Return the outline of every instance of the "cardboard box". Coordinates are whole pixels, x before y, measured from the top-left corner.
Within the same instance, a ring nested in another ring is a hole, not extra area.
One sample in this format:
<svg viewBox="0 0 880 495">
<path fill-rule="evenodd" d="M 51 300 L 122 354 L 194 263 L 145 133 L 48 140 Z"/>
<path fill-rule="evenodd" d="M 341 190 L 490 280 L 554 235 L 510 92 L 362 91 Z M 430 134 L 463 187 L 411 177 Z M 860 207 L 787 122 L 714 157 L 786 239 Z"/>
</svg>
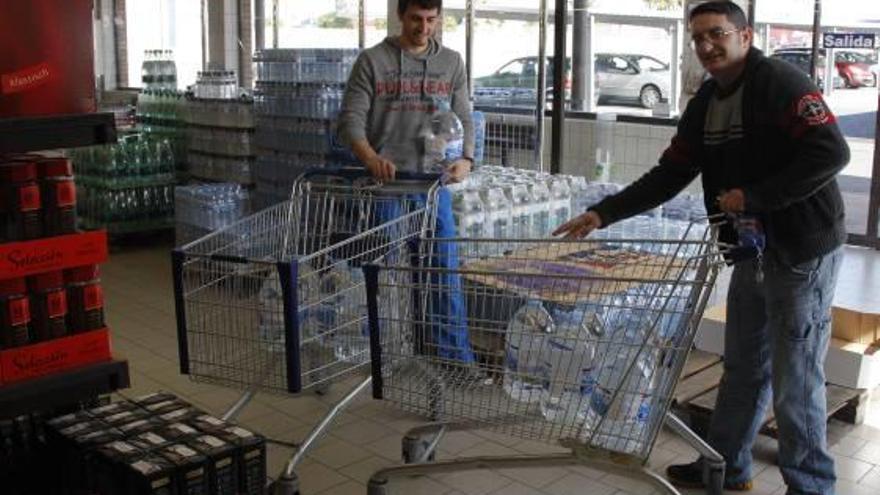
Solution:
<svg viewBox="0 0 880 495">
<path fill-rule="evenodd" d="M 97 264 L 104 262 L 108 257 L 107 236 L 105 231 L 92 231 L 80 233 L 25 241 L 0 244 L 0 278 L 11 278 L 22 277 L 50 271 L 71 268 L 77 266 Z"/>
<path fill-rule="evenodd" d="M 0 351 L 0 384 L 13 383 L 35 378 L 77 367 L 110 360 L 111 356 L 109 330 L 105 328 L 51 340 L 32 345 Z"/>
<path fill-rule="evenodd" d="M 880 347 L 868 344 L 849 342 L 836 338 L 832 338 L 830 343 L 825 365 L 826 378 L 828 382 L 837 385 L 852 388 L 870 389 L 880 386 Z M 724 354 L 724 329 L 726 317 L 726 305 L 719 305 L 706 309 L 695 339 L 695 345 L 698 349 L 720 355 Z"/>
<path fill-rule="evenodd" d="M 832 335 L 833 337 L 844 341 L 863 344 L 871 344 L 880 340 L 880 314 L 875 314 L 838 307 L 832 308 Z"/>
</svg>

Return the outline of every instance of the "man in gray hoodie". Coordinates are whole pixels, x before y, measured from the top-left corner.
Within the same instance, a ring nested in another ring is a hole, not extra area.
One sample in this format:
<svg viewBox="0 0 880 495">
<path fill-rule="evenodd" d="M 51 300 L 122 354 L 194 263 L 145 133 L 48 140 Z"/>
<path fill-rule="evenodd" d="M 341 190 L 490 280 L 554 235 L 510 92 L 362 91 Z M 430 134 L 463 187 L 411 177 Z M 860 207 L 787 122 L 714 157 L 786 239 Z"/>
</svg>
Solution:
<svg viewBox="0 0 880 495">
<path fill-rule="evenodd" d="M 473 165 L 474 147 L 474 129 L 463 60 L 458 53 L 439 44 L 432 36 L 441 18 L 442 0 L 399 0 L 397 11 L 401 24 L 401 35 L 390 37 L 361 53 L 353 67 L 347 85 L 338 122 L 338 134 L 372 175 L 379 180 L 392 180 L 397 170 L 420 172 L 436 171 L 425 167 L 425 151 L 420 132 L 427 119 L 439 106 L 448 105 L 461 121 L 464 129 L 463 156 L 447 165 L 444 171 L 447 182 L 458 182 L 466 178 Z M 431 286 L 444 288 L 431 298 L 431 343 L 439 357 L 465 363 L 476 362 L 468 337 L 466 310 L 462 295 L 460 275 L 447 273 L 432 275 Z M 444 187 L 438 193 L 436 238 L 456 238 L 450 193 Z M 455 270 L 459 265 L 455 242 L 437 242 L 431 265 Z"/>
<path fill-rule="evenodd" d="M 375 178 L 391 180 L 396 170 L 420 171 L 424 152 L 419 139 L 419 132 L 428 115 L 440 104 L 447 103 L 462 122 L 464 129 L 464 157 L 449 165 L 446 172 L 451 181 L 457 182 L 465 178 L 473 165 L 474 145 L 474 131 L 464 63 L 458 53 L 439 44 L 432 36 L 441 18 L 442 0 L 399 0 L 397 11 L 402 25 L 400 36 L 389 36 L 379 44 L 364 51 L 354 65 L 346 89 L 338 126 L 339 135 Z"/>
</svg>

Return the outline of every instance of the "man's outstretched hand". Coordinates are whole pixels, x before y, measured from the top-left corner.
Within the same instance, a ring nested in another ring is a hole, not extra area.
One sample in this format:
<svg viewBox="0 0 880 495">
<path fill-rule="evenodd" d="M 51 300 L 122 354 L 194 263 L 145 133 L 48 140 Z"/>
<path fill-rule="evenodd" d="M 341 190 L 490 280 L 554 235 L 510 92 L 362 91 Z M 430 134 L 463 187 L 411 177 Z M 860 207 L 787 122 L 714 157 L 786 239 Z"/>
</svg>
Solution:
<svg viewBox="0 0 880 495">
<path fill-rule="evenodd" d="M 602 226 L 602 221 L 600 216 L 594 211 L 588 211 L 563 224 L 551 233 L 555 236 L 563 235 L 563 239 L 579 239 L 584 237 L 594 230 Z"/>
</svg>

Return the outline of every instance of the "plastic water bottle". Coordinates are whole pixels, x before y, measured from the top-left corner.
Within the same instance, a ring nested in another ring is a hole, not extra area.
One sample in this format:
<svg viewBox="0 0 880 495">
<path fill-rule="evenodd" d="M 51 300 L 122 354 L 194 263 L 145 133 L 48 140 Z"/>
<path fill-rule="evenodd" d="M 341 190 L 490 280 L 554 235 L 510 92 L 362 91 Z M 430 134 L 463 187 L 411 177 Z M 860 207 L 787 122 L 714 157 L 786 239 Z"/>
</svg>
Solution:
<svg viewBox="0 0 880 495">
<path fill-rule="evenodd" d="M 585 177 L 581 176 L 567 176 L 571 197 L 571 208 L 572 216 L 576 216 L 584 213 L 591 204 L 587 203 L 587 195 L 588 185 Z"/>
<path fill-rule="evenodd" d="M 488 227 L 489 236 L 498 239 L 507 239 L 510 235 L 511 206 L 501 187 L 496 186 L 488 186 L 480 189 L 480 196 L 486 208 L 485 216 Z"/>
<path fill-rule="evenodd" d="M 427 172 L 443 172 L 449 164 L 463 156 L 463 145 L 464 131 L 461 121 L 451 109 L 449 102 L 444 100 L 440 100 L 434 103 L 434 111 L 428 114 L 420 132 L 420 136 L 423 142 L 425 153 L 423 170 Z"/>
<path fill-rule="evenodd" d="M 551 212 L 550 226 L 549 230 L 551 231 L 569 220 L 571 216 L 571 192 L 568 181 L 565 177 L 557 176 L 552 178 L 550 184 L 551 200 L 550 204 Z"/>
<path fill-rule="evenodd" d="M 453 210 L 458 223 L 458 232 L 461 237 L 476 239 L 481 239 L 486 237 L 486 209 L 484 204 L 480 197 L 479 191 L 475 189 L 466 189 L 457 192 L 453 197 Z"/>
<path fill-rule="evenodd" d="M 542 181 L 538 181 L 530 184 L 530 189 L 532 196 L 532 237 L 538 238 L 545 237 L 550 231 L 550 191 L 546 184 Z"/>
<path fill-rule="evenodd" d="M 526 239 L 531 237 L 531 198 L 527 185 L 514 183 L 502 186 L 511 208 L 511 225 L 509 230 L 511 238 L 518 239 Z"/>
<path fill-rule="evenodd" d="M 544 417 L 551 421 L 567 425 L 571 425 L 585 421 L 589 415 L 590 398 L 595 388 L 595 374 L 593 367 L 596 340 L 588 327 L 587 312 L 575 310 L 571 311 L 562 310 L 554 312 L 555 331 L 547 337 L 545 357 L 545 369 L 549 377 L 544 383 L 541 404 L 541 410 Z"/>
<path fill-rule="evenodd" d="M 475 164 L 480 165 L 484 159 L 485 147 L 486 125 L 485 115 L 479 111 L 472 112 L 472 117 L 474 128 L 474 136 L 475 140 L 474 157 Z"/>
<path fill-rule="evenodd" d="M 547 375 L 544 355 L 547 337 L 555 332 L 555 326 L 552 318 L 540 301 L 530 300 L 515 312 L 506 329 L 505 369 L 502 384 L 505 391 L 512 399 L 527 403 L 536 403 L 542 400 L 544 383 Z"/>
</svg>

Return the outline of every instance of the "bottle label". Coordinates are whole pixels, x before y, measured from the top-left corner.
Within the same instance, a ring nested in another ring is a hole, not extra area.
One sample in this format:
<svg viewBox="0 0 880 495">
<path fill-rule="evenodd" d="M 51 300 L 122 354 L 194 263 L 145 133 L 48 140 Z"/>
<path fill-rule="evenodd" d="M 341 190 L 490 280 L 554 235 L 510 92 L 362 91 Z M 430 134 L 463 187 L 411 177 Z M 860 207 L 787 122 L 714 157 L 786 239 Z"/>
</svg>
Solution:
<svg viewBox="0 0 880 495">
<path fill-rule="evenodd" d="M 55 188 L 56 202 L 58 207 L 62 207 L 75 206 L 76 202 L 76 193 L 74 183 L 73 181 L 62 181 L 55 184 Z"/>
<path fill-rule="evenodd" d="M 19 326 L 28 324 L 30 321 L 30 315 L 28 299 L 26 298 L 12 299 L 8 302 L 9 324 L 12 326 Z"/>
<path fill-rule="evenodd" d="M 36 184 L 32 185 L 26 185 L 19 188 L 19 211 L 24 212 L 38 210 L 40 209 L 41 205 L 40 191 L 38 186 Z"/>
<path fill-rule="evenodd" d="M 46 294 L 46 301 L 47 313 L 49 318 L 55 318 L 64 317 L 67 313 L 66 291 L 60 290 Z"/>
<path fill-rule="evenodd" d="M 97 310 L 103 308 L 103 292 L 102 287 L 98 284 L 93 284 L 83 288 L 83 309 L 86 311 Z"/>
</svg>

